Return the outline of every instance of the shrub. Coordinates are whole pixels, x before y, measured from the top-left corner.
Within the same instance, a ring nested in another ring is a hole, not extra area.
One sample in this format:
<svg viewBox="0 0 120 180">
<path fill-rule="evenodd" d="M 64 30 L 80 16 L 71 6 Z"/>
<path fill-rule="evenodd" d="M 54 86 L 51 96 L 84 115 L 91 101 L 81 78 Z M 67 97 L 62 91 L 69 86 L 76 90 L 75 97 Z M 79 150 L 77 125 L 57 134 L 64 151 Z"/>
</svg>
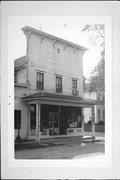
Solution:
<svg viewBox="0 0 120 180">
<path fill-rule="evenodd" d="M 88 122 L 89 125 L 92 125 L 92 121 L 90 119 Z"/>
</svg>

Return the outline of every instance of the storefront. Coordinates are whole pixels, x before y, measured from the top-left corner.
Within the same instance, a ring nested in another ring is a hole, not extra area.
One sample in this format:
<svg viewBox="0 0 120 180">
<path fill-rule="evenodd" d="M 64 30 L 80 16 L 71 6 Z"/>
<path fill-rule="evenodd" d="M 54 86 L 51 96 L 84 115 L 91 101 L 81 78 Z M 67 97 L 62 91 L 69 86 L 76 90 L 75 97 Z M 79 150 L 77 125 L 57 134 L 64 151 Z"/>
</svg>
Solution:
<svg viewBox="0 0 120 180">
<path fill-rule="evenodd" d="M 41 138 L 45 138 L 59 136 L 75 136 L 82 135 L 84 131 L 84 121 L 83 108 L 86 107 L 91 107 L 92 109 L 93 115 L 93 119 L 92 130 L 93 134 L 91 135 L 95 136 L 94 114 L 94 106 L 96 102 L 96 101 L 91 100 L 87 100 L 79 97 L 74 96 L 70 96 L 54 94 L 47 93 L 41 94 L 42 93 L 38 93 L 22 98 L 23 102 L 27 104 L 28 105 L 29 113 L 29 131 L 29 139 L 36 139 L 36 141 L 40 141 Z"/>
</svg>

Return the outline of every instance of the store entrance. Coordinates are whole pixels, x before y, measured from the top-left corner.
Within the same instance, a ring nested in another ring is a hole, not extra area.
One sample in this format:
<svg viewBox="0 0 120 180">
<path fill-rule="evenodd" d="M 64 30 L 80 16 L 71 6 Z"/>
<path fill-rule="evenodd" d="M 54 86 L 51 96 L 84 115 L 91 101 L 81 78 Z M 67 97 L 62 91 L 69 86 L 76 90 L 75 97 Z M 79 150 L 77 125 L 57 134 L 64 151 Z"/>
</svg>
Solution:
<svg viewBox="0 0 120 180">
<path fill-rule="evenodd" d="M 59 113 L 57 112 L 49 112 L 49 135 L 58 135 L 59 133 Z"/>
</svg>

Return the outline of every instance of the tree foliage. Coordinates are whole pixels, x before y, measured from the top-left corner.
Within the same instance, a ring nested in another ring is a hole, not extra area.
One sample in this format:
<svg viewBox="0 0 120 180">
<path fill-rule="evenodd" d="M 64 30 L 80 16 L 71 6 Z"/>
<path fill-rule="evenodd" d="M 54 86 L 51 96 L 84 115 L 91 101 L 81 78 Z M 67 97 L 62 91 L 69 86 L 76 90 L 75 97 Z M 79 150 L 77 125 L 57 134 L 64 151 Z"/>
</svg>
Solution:
<svg viewBox="0 0 120 180">
<path fill-rule="evenodd" d="M 99 45 L 99 46 L 104 48 L 105 46 L 105 28 L 104 24 L 97 24 L 93 25 L 87 24 L 89 25 L 86 25 L 83 27 L 82 32 L 84 32 L 89 33 L 90 43 L 94 46 Z"/>
<path fill-rule="evenodd" d="M 104 92 L 105 88 L 105 80 L 104 82 L 105 76 L 105 28 L 103 24 L 97 24 L 95 25 L 85 25 L 83 29 L 82 28 L 82 32 L 90 33 L 89 34 L 90 42 L 93 46 L 99 46 L 100 48 L 100 60 L 97 64 L 97 65 L 91 73 L 91 75 L 89 79 L 88 78 L 89 82 L 89 87 L 88 87 L 90 91 Z"/>
<path fill-rule="evenodd" d="M 100 92 L 104 92 L 105 88 L 104 81 L 105 77 L 104 72 L 104 60 L 100 60 L 102 61 L 99 61 L 97 65 L 91 73 L 91 75 L 89 79 L 88 78 L 89 82 L 89 89 L 90 91 L 94 91 L 98 92 L 98 91 Z"/>
</svg>

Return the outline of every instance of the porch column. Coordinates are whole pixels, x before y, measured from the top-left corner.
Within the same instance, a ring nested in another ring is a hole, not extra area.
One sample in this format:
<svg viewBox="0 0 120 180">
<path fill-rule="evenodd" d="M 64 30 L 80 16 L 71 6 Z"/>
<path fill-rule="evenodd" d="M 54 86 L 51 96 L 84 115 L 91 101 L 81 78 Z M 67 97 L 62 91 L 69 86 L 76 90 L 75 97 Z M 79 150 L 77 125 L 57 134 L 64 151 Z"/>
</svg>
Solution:
<svg viewBox="0 0 120 180">
<path fill-rule="evenodd" d="M 92 138 L 95 139 L 95 107 L 93 107 L 95 106 L 91 107 L 92 113 Z"/>
<path fill-rule="evenodd" d="M 84 134 L 84 116 L 83 107 L 81 107 L 81 114 L 82 126 L 82 134 Z"/>
<path fill-rule="evenodd" d="M 36 142 L 38 142 L 39 144 L 40 140 L 40 126 L 41 112 L 41 104 L 38 102 L 36 105 Z"/>
<path fill-rule="evenodd" d="M 30 105 L 28 105 L 28 118 L 27 131 L 27 140 L 29 138 L 31 134 L 30 129 Z"/>
<path fill-rule="evenodd" d="M 60 112 L 61 108 L 59 104 L 58 118 L 58 123 L 59 135 L 60 133 Z"/>
</svg>

